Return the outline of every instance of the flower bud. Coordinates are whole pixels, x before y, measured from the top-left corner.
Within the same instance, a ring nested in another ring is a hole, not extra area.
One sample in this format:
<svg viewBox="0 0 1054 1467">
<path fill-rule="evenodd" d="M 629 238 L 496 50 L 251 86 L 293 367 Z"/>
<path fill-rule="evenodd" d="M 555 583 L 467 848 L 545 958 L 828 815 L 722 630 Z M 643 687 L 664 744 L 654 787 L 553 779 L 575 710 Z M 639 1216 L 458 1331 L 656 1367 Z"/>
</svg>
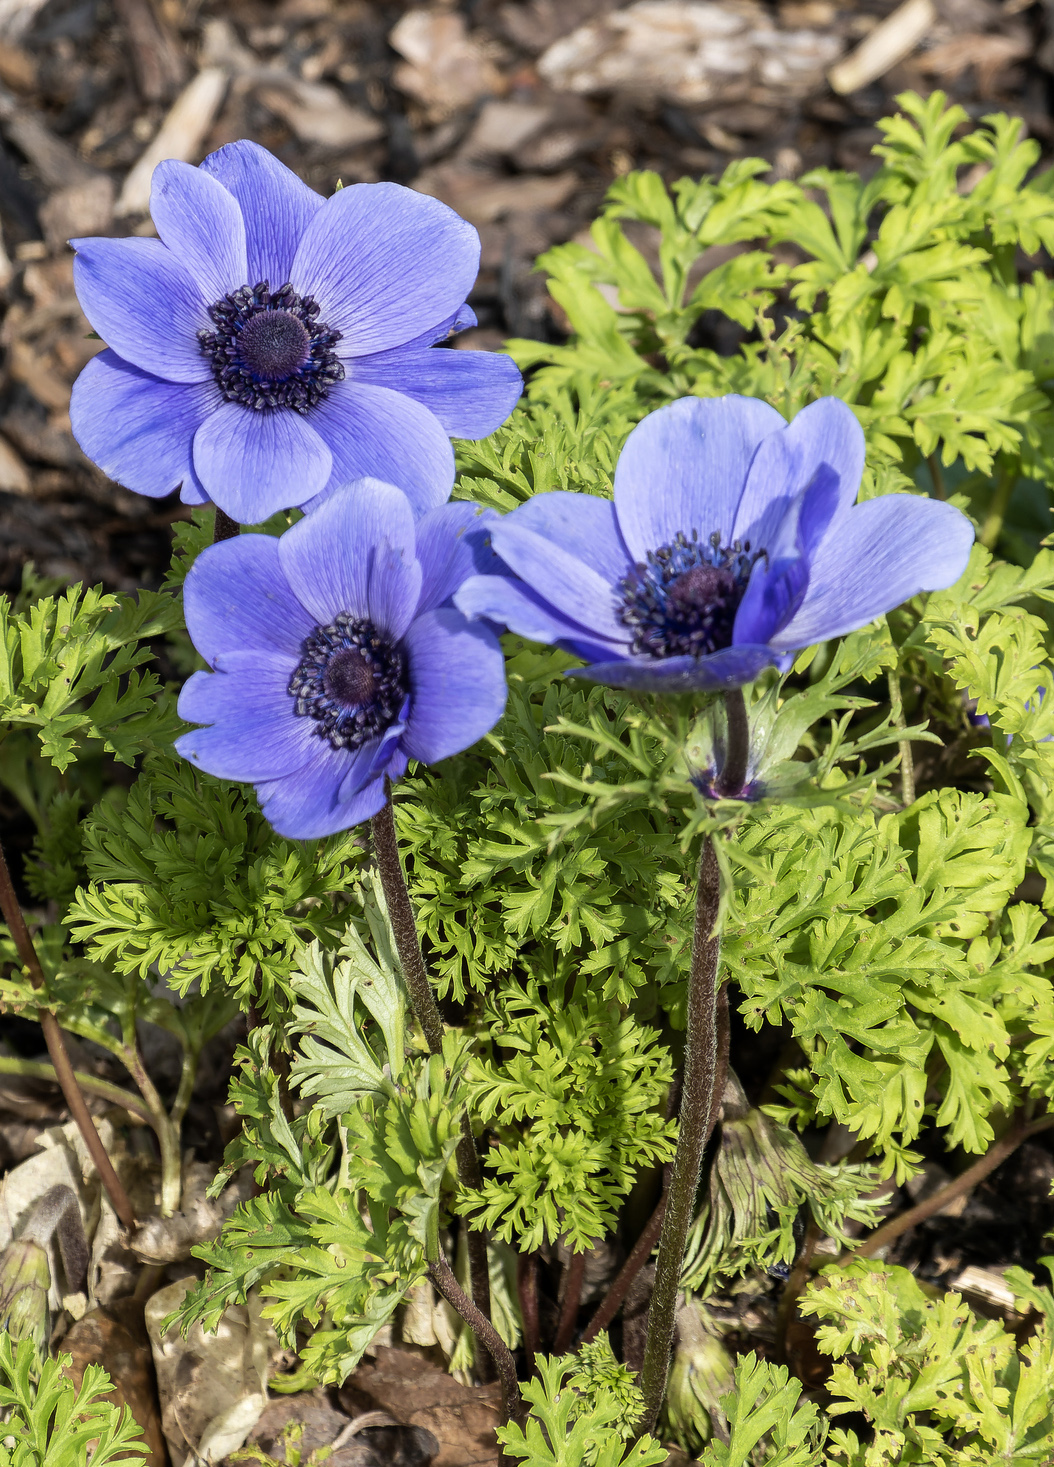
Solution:
<svg viewBox="0 0 1054 1467">
<path fill-rule="evenodd" d="M 11 1242 L 0 1256 L 0 1328 L 15 1341 L 30 1337 L 41 1352 L 45 1349 L 48 1338 L 48 1292 L 52 1281 L 46 1249 L 35 1241 L 20 1239 Z"/>
<path fill-rule="evenodd" d="M 665 1424 L 663 1439 L 670 1438 L 692 1453 L 698 1452 L 715 1433 L 726 1440 L 724 1415 L 718 1402 L 733 1387 L 734 1361 L 713 1328 L 705 1309 L 696 1299 L 688 1298 L 681 1304 L 676 1317 L 677 1340 L 671 1366 L 664 1406 Z"/>
</svg>

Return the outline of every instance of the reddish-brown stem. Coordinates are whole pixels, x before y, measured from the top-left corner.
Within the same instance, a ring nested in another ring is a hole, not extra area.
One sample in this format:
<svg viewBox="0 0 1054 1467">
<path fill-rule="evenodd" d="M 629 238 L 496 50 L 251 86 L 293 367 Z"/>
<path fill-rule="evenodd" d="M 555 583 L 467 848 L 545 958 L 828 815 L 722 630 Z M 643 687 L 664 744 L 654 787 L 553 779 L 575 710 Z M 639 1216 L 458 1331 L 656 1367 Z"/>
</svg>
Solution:
<svg viewBox="0 0 1054 1467">
<path fill-rule="evenodd" d="M 215 509 L 214 544 L 222 541 L 237 537 L 240 533 L 240 524 L 231 518 L 217 505 Z"/>
<path fill-rule="evenodd" d="M 519 1255 L 517 1261 L 517 1288 L 524 1334 L 524 1347 L 529 1373 L 533 1374 L 535 1358 L 540 1348 L 539 1314 L 537 1276 L 537 1256 L 534 1252 Z"/>
<path fill-rule="evenodd" d="M 572 1254 L 565 1270 L 564 1279 L 564 1289 L 559 1320 L 553 1346 L 553 1353 L 558 1355 L 566 1352 L 573 1342 L 580 1303 L 586 1263 L 586 1252 Z"/>
<path fill-rule="evenodd" d="M 588 1343 L 611 1324 L 624 1301 L 633 1281 L 650 1256 L 656 1244 L 660 1233 L 666 1205 L 669 1167 L 664 1176 L 664 1189 L 657 1205 L 630 1253 L 597 1309 L 583 1332 L 582 1343 Z"/>
<path fill-rule="evenodd" d="M 72 1117 L 76 1123 L 117 1216 L 124 1227 L 130 1230 L 136 1226 L 136 1218 L 128 1196 L 111 1163 L 77 1082 L 61 1030 L 55 1016 L 43 1006 L 37 1013 L 56 1077 Z M 15 892 L 3 848 L 0 844 L 0 907 L 22 962 L 36 991 L 45 988 L 45 976 Z"/>
<path fill-rule="evenodd" d="M 1004 1135 L 990 1147 L 987 1153 L 965 1171 L 930 1197 L 885 1223 L 853 1249 L 840 1257 L 838 1262 L 842 1267 L 857 1257 L 869 1257 L 914 1227 L 938 1213 L 951 1202 L 968 1193 L 1010 1156 L 1017 1147 L 1032 1136 L 1054 1125 L 1054 1114 L 1047 1114 L 1030 1123 L 1019 1117 Z"/>
</svg>

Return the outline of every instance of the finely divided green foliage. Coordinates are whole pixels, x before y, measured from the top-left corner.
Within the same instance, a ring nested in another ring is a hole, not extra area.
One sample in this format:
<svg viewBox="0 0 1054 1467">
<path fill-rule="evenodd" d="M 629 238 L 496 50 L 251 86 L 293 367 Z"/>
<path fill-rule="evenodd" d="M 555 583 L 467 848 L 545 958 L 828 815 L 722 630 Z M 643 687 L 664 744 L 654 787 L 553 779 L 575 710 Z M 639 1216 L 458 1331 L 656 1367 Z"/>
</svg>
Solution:
<svg viewBox="0 0 1054 1467">
<path fill-rule="evenodd" d="M 20 1340 L 14 1347 L 9 1334 L 0 1335 L 0 1412 L 2 1416 L 0 1443 L 0 1467 L 81 1467 L 88 1460 L 100 1467 L 120 1459 L 133 1464 L 146 1460 L 151 1454 L 127 1406 L 120 1408 L 104 1398 L 113 1386 L 102 1366 L 88 1364 L 79 1389 L 62 1371 L 71 1360 L 69 1355 L 41 1362 L 31 1339 Z"/>
<path fill-rule="evenodd" d="M 552 276 L 550 288 L 576 332 L 566 347 L 519 341 L 512 347 L 522 365 L 539 366 L 530 391 L 536 403 L 591 378 L 633 388 L 642 408 L 688 392 L 709 396 L 732 391 L 765 397 L 788 416 L 815 397 L 833 393 L 852 404 L 868 434 L 870 467 L 892 488 L 921 454 L 989 474 L 998 455 L 1016 456 L 1029 474 L 1045 477 L 1052 452 L 1050 282 L 1039 272 L 1019 283 L 1013 256 L 1054 245 L 1054 201 L 1048 176 L 1024 182 L 1040 153 L 1035 141 L 1020 141 L 1021 123 L 998 115 L 953 142 L 967 117 L 936 92 L 924 102 L 910 93 L 898 99 L 902 112 L 881 122 L 883 166 L 865 183 L 853 175 L 817 169 L 795 182 L 763 183 L 764 160 L 737 159 L 719 180 L 681 180 L 670 195 L 656 174 L 631 173 L 612 186 L 604 216 L 592 227 L 592 249 L 576 243 L 554 247 L 540 262 Z M 729 358 L 692 344 L 692 328 L 705 311 L 718 311 L 762 338 Z M 767 313 L 778 291 L 786 291 L 802 316 L 778 333 Z M 618 221 L 649 227 L 658 274 Z M 735 254 L 699 279 L 697 261 L 712 247 L 733 247 Z M 617 288 L 617 308 L 594 287 L 599 283 Z M 792 265 L 775 247 L 790 244 L 802 260 Z"/>
</svg>

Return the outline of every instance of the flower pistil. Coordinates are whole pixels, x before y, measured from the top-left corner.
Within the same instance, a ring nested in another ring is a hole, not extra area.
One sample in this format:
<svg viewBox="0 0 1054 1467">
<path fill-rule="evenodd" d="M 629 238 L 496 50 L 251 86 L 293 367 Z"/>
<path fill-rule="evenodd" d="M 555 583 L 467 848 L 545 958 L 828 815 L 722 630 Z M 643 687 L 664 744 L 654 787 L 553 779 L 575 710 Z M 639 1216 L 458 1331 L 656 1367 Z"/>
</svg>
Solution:
<svg viewBox="0 0 1054 1467">
<path fill-rule="evenodd" d="M 315 732 L 335 749 L 355 750 L 384 732 L 399 719 L 408 695 L 405 660 L 400 648 L 380 634 L 372 622 L 344 612 L 327 626 L 317 626 L 302 643 L 302 657 L 287 686 L 297 716 L 310 716 L 319 724 Z"/>
<path fill-rule="evenodd" d="M 736 612 L 745 591 L 753 565 L 763 552 L 751 554 L 750 541 L 722 547 L 720 533 L 713 533 L 706 542 L 700 542 L 694 529 L 690 539 L 681 531 L 671 543 L 648 553 L 646 563 L 638 563 L 619 585 L 624 597 L 616 615 L 634 635 L 631 652 L 660 658 L 707 655 L 731 645 Z"/>
<path fill-rule="evenodd" d="M 288 282 L 272 293 L 266 279 L 253 287 L 246 285 L 228 294 L 208 309 L 218 330 L 197 333 L 202 352 L 210 362 L 215 380 L 225 398 L 257 411 L 288 407 L 303 414 L 327 396 L 330 384 L 343 379 L 346 371 L 332 349 L 343 334 L 318 320 L 319 306 L 311 296 L 299 296 Z"/>
</svg>

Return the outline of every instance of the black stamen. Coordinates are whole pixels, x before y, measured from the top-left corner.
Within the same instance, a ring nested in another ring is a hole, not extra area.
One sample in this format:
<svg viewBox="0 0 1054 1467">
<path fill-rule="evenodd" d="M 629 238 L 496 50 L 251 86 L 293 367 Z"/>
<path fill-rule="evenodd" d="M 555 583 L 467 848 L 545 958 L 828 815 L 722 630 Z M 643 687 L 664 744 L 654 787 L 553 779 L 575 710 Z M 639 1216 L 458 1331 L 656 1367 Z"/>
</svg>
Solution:
<svg viewBox="0 0 1054 1467">
<path fill-rule="evenodd" d="M 648 554 L 647 562 L 638 565 L 621 583 L 624 599 L 617 615 L 634 634 L 632 652 L 662 658 L 686 655 L 703 656 L 731 645 L 735 617 L 758 553 L 751 556 L 749 542 L 722 546 L 720 533 L 714 532 L 703 545 L 694 530 L 690 540 L 680 532 L 672 543 Z"/>
<path fill-rule="evenodd" d="M 225 398 L 259 411 L 287 407 L 303 413 L 326 397 L 331 384 L 344 378 L 345 370 L 332 349 L 343 334 L 316 320 L 320 309 L 311 296 L 300 297 L 288 283 L 272 293 L 266 280 L 253 287 L 245 286 L 233 292 L 208 309 L 217 331 L 199 330 L 198 337 L 202 352 L 211 362 L 214 378 Z"/>
<path fill-rule="evenodd" d="M 311 717 L 319 724 L 315 732 L 337 749 L 356 750 L 371 739 L 379 736 L 399 717 L 408 694 L 405 664 L 401 651 L 378 632 L 371 621 L 342 613 L 330 625 L 317 627 L 302 643 L 302 658 L 289 681 L 288 692 L 295 699 L 295 715 Z"/>
</svg>

